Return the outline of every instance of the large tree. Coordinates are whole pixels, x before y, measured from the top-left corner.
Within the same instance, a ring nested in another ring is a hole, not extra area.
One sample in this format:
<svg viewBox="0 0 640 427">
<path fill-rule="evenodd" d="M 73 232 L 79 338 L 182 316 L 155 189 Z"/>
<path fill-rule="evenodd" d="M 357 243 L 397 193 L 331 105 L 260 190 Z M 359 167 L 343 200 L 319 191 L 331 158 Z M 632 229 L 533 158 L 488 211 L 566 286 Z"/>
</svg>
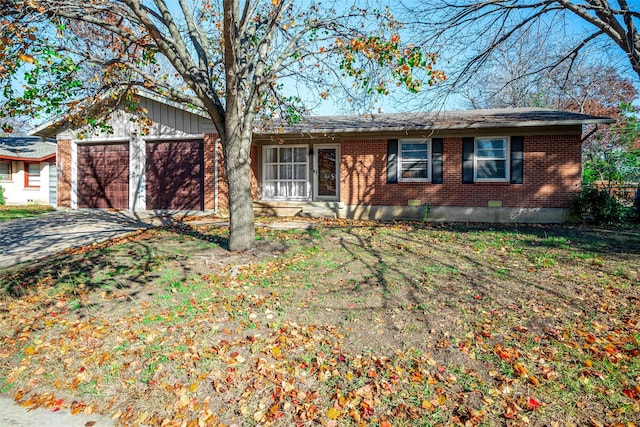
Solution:
<svg viewBox="0 0 640 427">
<path fill-rule="evenodd" d="M 452 52 L 456 52 L 461 64 L 459 70 L 449 72 L 451 85 L 461 87 L 499 53 L 501 48 L 514 45 L 519 38 L 529 37 L 532 32 L 543 34 L 555 44 L 562 47 L 561 55 L 547 56 L 545 61 L 530 64 L 527 73 L 536 74 L 571 66 L 581 54 L 592 55 L 594 46 L 602 42 L 613 44 L 627 59 L 627 63 L 636 75 L 640 76 L 640 37 L 637 26 L 640 21 L 640 9 L 637 2 L 629 3 L 625 0 L 485 0 L 481 1 L 459 0 L 419 0 L 407 5 L 410 15 L 407 20 L 419 31 L 425 35 L 423 41 L 425 45 L 432 45 L 437 49 L 444 46 Z M 538 46 L 541 50 L 547 46 Z M 611 56 L 611 50 L 605 54 Z"/>
<path fill-rule="evenodd" d="M 201 109 L 210 116 L 223 143 L 229 188 L 230 218 L 230 249 L 243 250 L 253 247 L 255 238 L 250 183 L 250 147 L 256 118 L 277 116 L 284 120 L 298 120 L 304 109 L 297 95 L 285 92 L 287 84 L 302 80 L 324 98 L 344 89 L 350 92 L 349 97 L 386 93 L 391 79 L 412 91 L 418 91 L 423 81 L 431 83 L 443 76 L 430 70 L 436 58 L 413 46 L 403 46 L 398 35 L 398 24 L 388 10 L 335 1 L 328 2 L 280 0 L 180 0 L 173 2 L 162 0 L 85 0 L 0 0 L 3 44 L 0 48 L 0 82 L 5 90 L 4 115 L 38 111 L 58 112 L 107 94 L 130 102 L 132 89 L 144 87 L 174 101 Z"/>
</svg>

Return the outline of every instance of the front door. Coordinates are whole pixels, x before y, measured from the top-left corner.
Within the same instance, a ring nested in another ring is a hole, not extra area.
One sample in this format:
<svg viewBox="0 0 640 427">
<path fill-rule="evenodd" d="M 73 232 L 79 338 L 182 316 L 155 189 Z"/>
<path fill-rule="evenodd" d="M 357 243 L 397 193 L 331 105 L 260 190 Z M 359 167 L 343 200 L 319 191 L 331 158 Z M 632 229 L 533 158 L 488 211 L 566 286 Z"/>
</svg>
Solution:
<svg viewBox="0 0 640 427">
<path fill-rule="evenodd" d="M 314 158 L 314 197 L 318 200 L 339 200 L 339 184 L 340 180 L 339 167 L 339 144 L 324 144 L 314 146 L 315 153 Z"/>
</svg>

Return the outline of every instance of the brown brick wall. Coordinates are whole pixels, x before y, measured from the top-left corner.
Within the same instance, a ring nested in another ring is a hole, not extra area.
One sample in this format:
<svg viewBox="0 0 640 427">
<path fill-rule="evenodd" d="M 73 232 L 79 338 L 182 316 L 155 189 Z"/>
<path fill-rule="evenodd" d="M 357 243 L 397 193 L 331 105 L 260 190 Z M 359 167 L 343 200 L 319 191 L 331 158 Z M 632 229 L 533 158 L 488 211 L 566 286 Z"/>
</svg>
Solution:
<svg viewBox="0 0 640 427">
<path fill-rule="evenodd" d="M 214 209 L 215 205 L 215 157 L 214 155 L 216 147 L 216 141 L 218 138 L 218 134 L 207 134 L 204 138 L 204 208 L 208 210 Z"/>
<path fill-rule="evenodd" d="M 218 210 L 221 212 L 228 212 L 229 208 L 228 189 L 228 184 L 224 160 L 224 151 L 221 144 L 218 144 L 218 192 Z M 251 188 L 252 196 L 254 200 L 258 198 L 259 188 L 257 176 L 258 164 L 258 147 L 252 144 L 250 153 L 251 163 Z M 211 165 L 214 165 L 213 148 L 215 141 L 218 137 L 217 135 L 205 135 L 205 171 L 207 168 L 207 156 L 210 156 Z M 212 169 L 211 176 L 211 187 L 208 185 L 205 186 L 205 208 L 209 209 L 206 202 L 207 194 L 210 190 L 211 198 L 211 208 L 213 208 L 214 192 L 214 173 Z M 211 151 L 207 150 L 206 145 L 207 138 L 211 138 Z M 205 173 L 205 182 L 208 176 Z"/>
<path fill-rule="evenodd" d="M 501 200 L 503 207 L 539 208 L 567 208 L 580 189 L 581 167 L 581 148 L 580 135 L 565 135 L 561 136 L 526 136 L 524 142 L 525 154 L 523 170 L 525 184 L 491 183 L 462 184 L 462 138 L 444 138 L 443 184 L 419 183 L 402 183 L 388 184 L 386 178 L 387 140 L 343 140 L 341 150 L 341 200 L 349 205 L 406 205 L 408 200 L 415 199 L 433 206 L 469 206 L 486 207 L 490 200 Z"/>
<path fill-rule="evenodd" d="M 71 140 L 61 140 L 57 142 L 57 157 L 56 155 L 57 163 L 58 179 L 57 192 L 57 203 L 58 207 L 64 207 L 71 208 Z"/>
</svg>

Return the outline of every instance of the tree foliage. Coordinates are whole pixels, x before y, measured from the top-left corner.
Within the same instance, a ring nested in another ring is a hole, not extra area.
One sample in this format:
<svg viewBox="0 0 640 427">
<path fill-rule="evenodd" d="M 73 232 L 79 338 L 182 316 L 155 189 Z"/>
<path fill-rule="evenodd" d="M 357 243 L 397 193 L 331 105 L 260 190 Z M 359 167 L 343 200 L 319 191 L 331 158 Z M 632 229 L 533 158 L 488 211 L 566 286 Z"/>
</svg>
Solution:
<svg viewBox="0 0 640 427">
<path fill-rule="evenodd" d="M 480 2 L 465 0 L 449 0 L 438 2 L 423 0 L 408 6 L 412 27 L 424 34 L 423 42 L 436 48 L 451 49 L 462 61 L 459 69 L 450 73 L 450 82 L 455 86 L 462 86 L 498 54 L 501 48 L 510 48 L 520 39 L 529 37 L 532 32 L 541 34 L 561 48 L 561 55 L 548 55 L 544 61 L 531 64 L 525 73 L 533 75 L 561 68 L 570 68 L 581 55 L 590 55 L 590 49 L 601 42 L 612 44 L 627 58 L 627 62 L 634 73 L 640 76 L 640 35 L 637 30 L 640 14 L 636 4 L 621 0 L 488 0 Z M 609 50 L 606 56 L 612 56 Z"/>
<path fill-rule="evenodd" d="M 255 119 L 276 116 L 289 121 L 298 121 L 305 112 L 302 98 L 286 88 L 289 83 L 300 82 L 323 98 L 335 96 L 351 100 L 388 92 L 389 85 L 397 84 L 411 91 L 419 90 L 423 82 L 433 84 L 445 76 L 432 68 L 437 57 L 415 46 L 403 44 L 399 35 L 400 25 L 388 10 L 357 3 L 275 0 L 208 0 L 168 2 L 161 0 L 76 1 L 72 0 L 2 0 L 3 46 L 0 51 L 0 83 L 5 99 L 1 115 L 65 113 L 72 117 L 97 101 L 112 98 L 108 106 L 125 104 L 133 114 L 144 113 L 136 111 L 135 90 L 144 88 L 173 101 L 203 110 L 210 116 L 223 143 L 229 188 L 231 231 L 230 248 L 244 250 L 255 244 L 249 177 L 249 155 Z"/>
</svg>

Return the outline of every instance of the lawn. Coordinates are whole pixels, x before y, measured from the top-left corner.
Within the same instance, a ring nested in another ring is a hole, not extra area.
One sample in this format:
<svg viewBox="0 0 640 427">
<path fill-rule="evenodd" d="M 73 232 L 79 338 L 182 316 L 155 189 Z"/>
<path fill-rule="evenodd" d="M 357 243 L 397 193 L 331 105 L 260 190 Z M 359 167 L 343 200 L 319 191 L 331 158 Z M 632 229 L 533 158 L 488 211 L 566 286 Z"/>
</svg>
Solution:
<svg viewBox="0 0 640 427">
<path fill-rule="evenodd" d="M 42 205 L 8 205 L 4 206 L 0 206 L 0 221 L 4 221 L 14 219 L 31 217 L 38 216 L 53 210 L 52 206 Z"/>
<path fill-rule="evenodd" d="M 228 230 L 202 222 L 140 232 L 116 241 L 71 251 L 35 264 L 0 271 L 0 341 L 0 391 L 26 406 L 108 414 L 123 425 L 428 426 L 444 425 L 572 426 L 635 426 L 640 417 L 640 229 L 596 229 L 552 226 L 504 227 L 334 221 L 316 221 L 314 229 L 283 231 L 259 227 L 257 248 L 249 253 L 230 253 L 224 249 Z"/>
</svg>

